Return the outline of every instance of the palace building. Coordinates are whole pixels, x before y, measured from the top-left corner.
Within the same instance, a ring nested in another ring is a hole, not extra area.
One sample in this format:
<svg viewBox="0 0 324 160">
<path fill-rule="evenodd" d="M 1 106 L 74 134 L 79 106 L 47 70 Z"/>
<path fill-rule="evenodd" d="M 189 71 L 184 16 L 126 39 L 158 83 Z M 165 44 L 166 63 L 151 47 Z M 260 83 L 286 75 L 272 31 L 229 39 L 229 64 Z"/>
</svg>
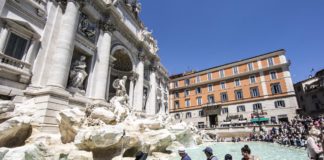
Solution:
<svg viewBox="0 0 324 160">
<path fill-rule="evenodd" d="M 318 71 L 314 76 L 310 76 L 309 78 L 299 82 L 294 85 L 295 87 L 297 99 L 299 104 L 300 108 L 298 111 L 299 114 L 308 116 L 309 115 L 314 117 L 315 118 L 319 116 L 324 116 L 324 69 Z"/>
<path fill-rule="evenodd" d="M 45 132 L 57 132 L 56 114 L 63 109 L 74 107 L 84 108 L 89 105 L 100 105 L 109 107 L 109 99 L 115 95 L 114 81 L 127 75 L 126 87 L 129 103 L 137 112 L 149 115 L 168 111 L 168 75 L 167 71 L 160 62 L 157 43 L 152 34 L 144 25 L 139 16 L 141 5 L 137 0 L 0 0 L 0 100 L 11 100 L 18 104 L 28 102 L 36 106 L 38 111 L 35 115 L 38 122 L 34 126 Z"/>
<path fill-rule="evenodd" d="M 174 118 L 180 121 L 192 122 L 195 125 L 201 128 L 229 127 L 236 126 L 244 126 L 253 123 L 276 124 L 282 121 L 288 121 L 296 116 L 296 110 L 298 107 L 291 75 L 289 70 L 290 62 L 285 55 L 285 50 L 278 50 L 273 52 L 264 54 L 238 61 L 222 65 L 199 71 L 192 71 L 170 76 L 170 94 L 169 99 L 170 107 L 169 112 Z"/>
</svg>

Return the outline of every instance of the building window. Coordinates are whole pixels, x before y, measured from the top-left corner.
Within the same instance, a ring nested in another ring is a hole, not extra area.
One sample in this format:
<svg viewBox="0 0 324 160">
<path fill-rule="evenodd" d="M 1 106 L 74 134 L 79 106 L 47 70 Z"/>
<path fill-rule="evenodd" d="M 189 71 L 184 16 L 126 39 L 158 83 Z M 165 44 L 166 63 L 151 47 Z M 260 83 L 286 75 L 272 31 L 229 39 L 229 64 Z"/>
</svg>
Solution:
<svg viewBox="0 0 324 160">
<path fill-rule="evenodd" d="M 198 83 L 202 80 L 200 80 L 200 76 L 196 76 L 196 83 Z"/>
<path fill-rule="evenodd" d="M 174 88 L 177 88 L 178 86 L 178 81 L 175 81 L 174 84 Z"/>
<path fill-rule="evenodd" d="M 236 87 L 240 86 L 241 85 L 240 80 L 241 79 L 235 79 L 234 82 Z"/>
<path fill-rule="evenodd" d="M 180 114 L 176 113 L 178 114 L 175 114 L 175 119 L 180 119 Z"/>
<path fill-rule="evenodd" d="M 190 107 L 190 99 L 186 99 L 185 102 L 186 107 Z"/>
<path fill-rule="evenodd" d="M 214 100 L 214 96 L 212 95 L 208 95 L 208 103 L 211 104 L 215 102 Z"/>
<path fill-rule="evenodd" d="M 319 103 L 315 103 L 315 108 L 318 110 L 320 110 L 320 104 Z"/>
<path fill-rule="evenodd" d="M 225 77 L 225 73 L 223 68 L 222 70 L 219 71 L 219 74 L 221 78 L 224 78 Z"/>
<path fill-rule="evenodd" d="M 188 86 L 190 85 L 190 79 L 185 79 L 185 85 Z"/>
<path fill-rule="evenodd" d="M 196 89 L 196 94 L 200 94 L 201 93 L 201 89 L 202 88 L 198 87 Z"/>
<path fill-rule="evenodd" d="M 175 101 L 174 103 L 174 107 L 175 109 L 179 109 L 179 101 Z"/>
<path fill-rule="evenodd" d="M 221 89 L 226 89 L 226 82 L 222 82 L 220 83 Z"/>
<path fill-rule="evenodd" d="M 274 83 L 276 84 L 271 84 L 272 95 L 273 94 L 278 94 L 282 93 L 281 87 L 280 83 Z"/>
<path fill-rule="evenodd" d="M 179 98 L 179 93 L 177 92 L 174 93 L 174 98 Z"/>
<path fill-rule="evenodd" d="M 212 92 L 213 90 L 213 85 L 212 84 L 208 84 L 208 92 Z"/>
<path fill-rule="evenodd" d="M 202 105 L 202 97 L 197 97 L 197 105 Z"/>
<path fill-rule="evenodd" d="M 273 80 L 277 79 L 277 75 L 275 71 L 271 71 L 270 74 L 271 79 Z"/>
<path fill-rule="evenodd" d="M 259 94 L 259 92 L 258 87 L 252 87 L 254 88 L 250 88 L 250 93 L 252 98 L 261 96 Z"/>
<path fill-rule="evenodd" d="M 187 112 L 186 114 L 186 118 L 191 118 L 192 117 L 191 112 Z"/>
<path fill-rule="evenodd" d="M 208 73 L 207 76 L 208 76 L 208 80 L 212 80 L 212 73 Z"/>
<path fill-rule="evenodd" d="M 245 106 L 243 105 L 239 105 L 241 106 L 237 106 L 237 112 L 245 112 Z"/>
<path fill-rule="evenodd" d="M 26 52 L 27 50 L 28 42 L 30 42 L 26 39 L 21 37 L 16 34 L 11 32 L 9 36 L 9 38 L 7 44 L 5 48 L 5 50 L 4 54 L 5 54 L 14 58 L 21 60 Z"/>
<path fill-rule="evenodd" d="M 233 75 L 235 75 L 239 73 L 239 70 L 237 66 L 233 67 L 232 71 L 233 69 Z"/>
<path fill-rule="evenodd" d="M 190 95 L 190 91 L 189 90 L 185 90 L 184 93 L 185 97 L 188 97 Z"/>
<path fill-rule="evenodd" d="M 254 69 L 252 61 L 251 63 L 248 63 L 248 71 L 253 71 Z"/>
<path fill-rule="evenodd" d="M 236 90 L 235 93 L 236 100 L 240 100 L 243 99 L 243 95 L 242 90 Z"/>
<path fill-rule="evenodd" d="M 312 100 L 313 100 L 317 99 L 317 95 L 312 95 L 311 98 L 312 96 Z"/>
<path fill-rule="evenodd" d="M 254 75 L 250 76 L 249 80 L 250 78 L 250 84 L 252 84 L 256 83 L 256 77 L 257 76 Z"/>
<path fill-rule="evenodd" d="M 204 116 L 204 111 L 202 110 L 200 111 L 199 112 L 199 116 L 202 117 Z"/>
<path fill-rule="evenodd" d="M 277 101 L 275 101 L 275 108 L 278 108 L 285 107 L 285 101 L 281 100 Z"/>
<path fill-rule="evenodd" d="M 220 94 L 221 98 L 221 102 L 227 102 L 228 101 L 228 97 L 226 92 L 224 92 Z"/>
<path fill-rule="evenodd" d="M 276 118 L 277 117 L 273 116 L 269 119 L 271 119 L 271 122 L 276 124 L 277 122 Z"/>
<path fill-rule="evenodd" d="M 253 104 L 253 111 L 263 110 L 262 109 L 262 104 L 260 103 L 255 103 L 257 104 Z"/>
<path fill-rule="evenodd" d="M 269 57 L 271 58 L 268 58 L 268 64 L 269 66 L 273 66 L 274 64 L 273 57 Z"/>
<path fill-rule="evenodd" d="M 228 108 L 222 108 L 221 110 L 222 114 L 227 114 L 228 112 Z"/>
</svg>

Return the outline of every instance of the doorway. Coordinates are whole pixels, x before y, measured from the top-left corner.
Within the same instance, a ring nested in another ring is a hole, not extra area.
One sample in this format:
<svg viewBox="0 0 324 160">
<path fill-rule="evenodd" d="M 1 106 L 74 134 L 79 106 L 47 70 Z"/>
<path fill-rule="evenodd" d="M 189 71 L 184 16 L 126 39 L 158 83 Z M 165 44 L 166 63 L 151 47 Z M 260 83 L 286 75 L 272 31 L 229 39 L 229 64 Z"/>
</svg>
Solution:
<svg viewBox="0 0 324 160">
<path fill-rule="evenodd" d="M 215 115 L 209 115 L 209 122 L 210 128 L 216 128 L 218 125 L 218 118 L 217 114 L 213 114 Z"/>
</svg>

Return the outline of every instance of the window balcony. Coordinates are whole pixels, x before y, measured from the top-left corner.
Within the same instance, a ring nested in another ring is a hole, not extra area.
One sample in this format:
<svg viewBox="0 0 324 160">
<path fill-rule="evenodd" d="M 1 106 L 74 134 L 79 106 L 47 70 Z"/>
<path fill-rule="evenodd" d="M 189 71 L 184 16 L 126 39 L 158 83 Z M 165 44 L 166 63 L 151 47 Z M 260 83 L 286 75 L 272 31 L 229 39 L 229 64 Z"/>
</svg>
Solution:
<svg viewBox="0 0 324 160">
<path fill-rule="evenodd" d="M 24 83 L 28 83 L 30 79 L 31 75 L 31 66 L 30 64 L 12 57 L 11 57 L 0 52 L 0 68 L 1 72 L 5 72 L 9 74 L 18 75 L 19 79 L 15 79 L 15 81 L 18 81 Z"/>
</svg>

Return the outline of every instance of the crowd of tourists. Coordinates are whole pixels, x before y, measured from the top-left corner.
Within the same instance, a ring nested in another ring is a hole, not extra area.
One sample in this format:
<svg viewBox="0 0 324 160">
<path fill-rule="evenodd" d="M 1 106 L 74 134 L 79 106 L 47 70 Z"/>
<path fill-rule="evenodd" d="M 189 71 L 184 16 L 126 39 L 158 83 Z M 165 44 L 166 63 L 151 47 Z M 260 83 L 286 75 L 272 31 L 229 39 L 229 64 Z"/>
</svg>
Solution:
<svg viewBox="0 0 324 160">
<path fill-rule="evenodd" d="M 323 132 L 324 130 L 324 118 L 299 117 L 297 117 L 292 120 L 293 121 L 281 123 L 279 127 L 274 127 L 269 130 L 264 129 L 264 127 L 260 126 L 260 133 L 256 135 L 256 132 L 251 134 L 249 140 L 254 141 L 276 142 L 276 143 L 287 146 L 301 147 L 305 147 L 307 150 L 309 158 L 316 160 L 323 156 L 324 140 Z"/>
<path fill-rule="evenodd" d="M 245 139 L 237 138 L 232 138 L 232 142 L 249 141 L 260 141 L 276 143 L 286 146 L 290 146 L 303 148 L 304 146 L 307 150 L 307 153 L 310 160 L 323 160 L 324 148 L 324 118 L 298 117 L 297 117 L 289 122 L 280 123 L 280 125 L 267 130 L 263 124 L 258 127 L 260 132 L 256 132 L 254 128 L 252 133 L 251 133 L 249 138 Z M 241 150 L 242 156 L 242 160 L 256 160 L 259 159 L 255 156 L 251 155 L 251 151 L 248 145 L 245 145 Z M 212 148 L 208 147 L 203 150 L 204 154 L 205 153 L 207 160 L 218 160 L 217 156 L 214 156 Z M 181 158 L 181 160 L 191 160 L 190 156 L 186 152 L 184 148 L 180 148 L 178 151 Z M 232 155 L 228 154 L 223 158 L 226 160 L 232 160 Z"/>
<path fill-rule="evenodd" d="M 243 160 L 259 160 L 259 158 L 251 154 L 251 150 L 248 145 L 245 145 L 242 149 L 241 147 L 242 159 Z M 219 160 L 213 153 L 213 149 L 211 147 L 207 147 L 202 151 L 205 153 L 206 157 L 207 160 Z M 181 158 L 181 160 L 191 160 L 190 156 L 187 154 L 184 148 L 180 148 L 178 151 Z M 233 160 L 232 155 L 228 154 L 226 154 L 224 158 L 224 160 Z"/>
</svg>

